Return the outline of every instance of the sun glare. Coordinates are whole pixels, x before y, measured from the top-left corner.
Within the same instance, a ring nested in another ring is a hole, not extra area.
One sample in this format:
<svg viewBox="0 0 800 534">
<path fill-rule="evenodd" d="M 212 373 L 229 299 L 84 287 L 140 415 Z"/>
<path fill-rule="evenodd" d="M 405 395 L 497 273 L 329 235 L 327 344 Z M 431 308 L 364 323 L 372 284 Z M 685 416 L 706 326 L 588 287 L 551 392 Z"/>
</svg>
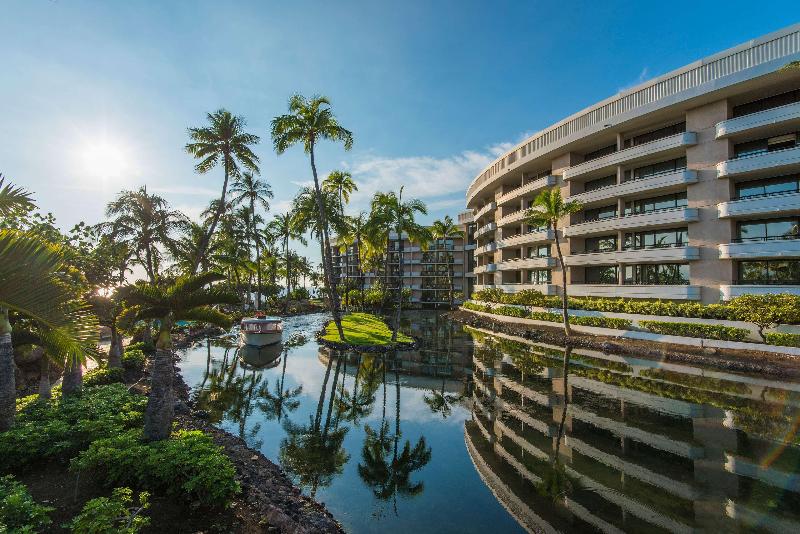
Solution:
<svg viewBox="0 0 800 534">
<path fill-rule="evenodd" d="M 79 154 L 84 172 L 91 177 L 106 180 L 120 177 L 130 170 L 130 159 L 127 150 L 119 143 L 108 140 L 96 140 L 87 143 L 81 148 Z"/>
</svg>

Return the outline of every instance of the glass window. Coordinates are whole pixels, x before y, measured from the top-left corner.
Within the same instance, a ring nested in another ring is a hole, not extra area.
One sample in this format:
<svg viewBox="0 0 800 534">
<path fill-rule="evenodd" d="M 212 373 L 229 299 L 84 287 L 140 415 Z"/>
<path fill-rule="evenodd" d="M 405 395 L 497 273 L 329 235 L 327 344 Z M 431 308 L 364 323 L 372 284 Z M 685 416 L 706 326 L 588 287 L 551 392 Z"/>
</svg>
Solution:
<svg viewBox="0 0 800 534">
<path fill-rule="evenodd" d="M 784 176 L 767 179 L 740 183 L 736 185 L 736 198 L 744 198 L 773 195 L 796 192 L 800 191 L 800 176 Z"/>
<path fill-rule="evenodd" d="M 617 149 L 616 144 L 613 144 L 588 153 L 584 154 L 584 161 L 589 161 L 595 159 L 614 153 Z"/>
<path fill-rule="evenodd" d="M 746 284 L 771 284 L 800 285 L 800 260 L 764 260 L 760 261 L 745 261 L 739 262 L 738 268 L 739 278 L 739 283 Z"/>
<path fill-rule="evenodd" d="M 584 186 L 584 191 L 586 192 L 598 190 L 609 186 L 616 185 L 617 181 L 616 175 L 611 175 L 605 177 L 593 180 L 587 181 Z"/>
<path fill-rule="evenodd" d="M 526 257 L 533 258 L 546 257 L 550 257 L 551 253 L 551 249 L 549 243 L 544 245 L 532 246 L 527 248 L 528 256 Z"/>
<path fill-rule="evenodd" d="M 588 238 L 585 241 L 585 253 L 616 251 L 617 247 L 617 235 L 612 235 L 610 236 L 604 236 Z"/>
<path fill-rule="evenodd" d="M 737 158 L 751 156 L 785 149 L 797 147 L 797 134 L 791 133 L 789 134 L 763 139 L 741 143 L 734 145 L 734 157 Z"/>
<path fill-rule="evenodd" d="M 618 284 L 618 266 L 592 266 L 585 268 L 585 282 L 588 284 Z"/>
<path fill-rule="evenodd" d="M 632 170 L 626 170 L 624 173 L 624 182 L 635 180 L 643 179 L 658 175 L 670 173 L 685 170 L 686 166 L 686 158 L 682 157 L 666 161 L 639 167 Z"/>
<path fill-rule="evenodd" d="M 689 266 L 684 264 L 648 264 L 644 265 L 627 265 L 624 269 L 624 274 L 623 283 L 637 285 L 685 285 L 689 283 Z"/>
<path fill-rule="evenodd" d="M 547 284 L 551 282 L 551 271 L 548 269 L 535 269 L 533 270 L 529 270 L 527 279 L 529 283 L 536 284 Z"/>
<path fill-rule="evenodd" d="M 800 89 L 795 90 L 761 99 L 736 106 L 733 109 L 733 118 L 738 117 L 798 102 L 800 102 Z"/>
<path fill-rule="evenodd" d="M 738 231 L 737 236 L 739 241 L 746 241 L 763 240 L 787 238 L 796 238 L 800 236 L 800 218 L 785 218 L 781 219 L 772 219 L 752 221 L 742 221 L 737 224 Z"/>
<path fill-rule="evenodd" d="M 625 214 L 630 215 L 683 207 L 687 206 L 687 201 L 686 192 L 661 196 L 647 199 L 643 199 L 625 203 Z"/>
<path fill-rule="evenodd" d="M 629 138 L 624 141 L 624 147 L 627 148 L 650 142 L 687 131 L 685 121 L 680 123 L 661 128 Z"/>
<path fill-rule="evenodd" d="M 629 233 L 625 234 L 624 249 L 659 248 L 681 246 L 688 244 L 688 228 L 680 228 L 678 229 L 667 229 L 645 232 Z"/>
<path fill-rule="evenodd" d="M 584 215 L 584 221 L 590 221 L 616 217 L 617 215 L 617 205 L 616 204 L 612 205 L 606 206 L 603 207 L 585 210 Z"/>
</svg>

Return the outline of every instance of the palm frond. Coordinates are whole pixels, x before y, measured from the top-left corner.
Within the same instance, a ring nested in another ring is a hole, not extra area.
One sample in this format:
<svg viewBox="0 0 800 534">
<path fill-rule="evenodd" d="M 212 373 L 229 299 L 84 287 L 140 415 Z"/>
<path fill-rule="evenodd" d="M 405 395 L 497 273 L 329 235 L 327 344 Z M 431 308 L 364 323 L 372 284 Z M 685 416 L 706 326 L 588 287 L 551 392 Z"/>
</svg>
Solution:
<svg viewBox="0 0 800 534">
<path fill-rule="evenodd" d="M 207 306 L 198 307 L 187 310 L 175 318 L 179 320 L 188 320 L 201 322 L 215 325 L 224 328 L 228 328 L 232 323 L 233 319 L 229 316 L 219 311 Z"/>
<path fill-rule="evenodd" d="M 31 193 L 21 187 L 13 185 L 11 182 L 5 183 L 5 178 L 0 173 L 0 216 L 4 217 L 8 217 L 17 213 L 29 211 L 35 208 Z"/>
</svg>

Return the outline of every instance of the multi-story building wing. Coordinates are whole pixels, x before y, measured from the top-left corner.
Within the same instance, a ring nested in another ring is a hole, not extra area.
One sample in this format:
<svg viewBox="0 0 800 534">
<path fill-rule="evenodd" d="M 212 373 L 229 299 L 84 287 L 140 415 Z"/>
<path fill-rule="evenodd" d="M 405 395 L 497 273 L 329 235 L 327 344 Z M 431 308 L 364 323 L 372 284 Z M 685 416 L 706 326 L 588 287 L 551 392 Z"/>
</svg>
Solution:
<svg viewBox="0 0 800 534">
<path fill-rule="evenodd" d="M 696 62 L 608 98 L 533 135 L 494 162 L 474 178 L 467 191 L 467 207 L 473 211 L 476 242 L 474 271 L 476 288 L 491 286 L 513 291 L 529 288 L 555 295 L 564 275 L 574 296 L 653 298 L 715 302 L 746 293 L 800 292 L 800 98 L 800 68 L 783 68 L 800 57 L 800 25 L 795 25 Z M 562 222 L 561 234 L 567 274 L 558 269 L 551 230 L 525 224 L 525 211 L 540 190 L 559 186 L 565 199 L 580 201 L 584 209 Z"/>
</svg>

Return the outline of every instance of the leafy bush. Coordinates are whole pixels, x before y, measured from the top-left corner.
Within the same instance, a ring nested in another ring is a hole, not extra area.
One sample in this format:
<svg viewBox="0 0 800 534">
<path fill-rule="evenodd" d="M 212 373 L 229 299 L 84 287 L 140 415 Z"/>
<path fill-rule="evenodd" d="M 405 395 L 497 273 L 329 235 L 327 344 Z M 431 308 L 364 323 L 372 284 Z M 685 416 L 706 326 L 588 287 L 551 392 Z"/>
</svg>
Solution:
<svg viewBox="0 0 800 534">
<path fill-rule="evenodd" d="M 119 368 L 98 367 L 87 372 L 83 378 L 83 383 L 84 387 L 90 387 L 122 382 L 124 381 L 123 374 L 123 369 Z"/>
<path fill-rule="evenodd" d="M 486 302 L 499 303 L 503 303 L 505 294 L 501 289 L 493 288 L 487 288 L 473 293 L 472 299 Z"/>
<path fill-rule="evenodd" d="M 625 330 L 631 328 L 632 322 L 627 319 L 603 317 L 581 316 L 570 316 L 569 320 L 571 324 Z"/>
<path fill-rule="evenodd" d="M 53 509 L 39 504 L 35 502 L 24 485 L 15 480 L 11 475 L 0 477 L 0 532 L 21 533 L 32 533 L 37 532 L 49 525 L 51 521 L 48 515 Z"/>
<path fill-rule="evenodd" d="M 534 320 L 542 321 L 555 322 L 562 322 L 563 319 L 561 314 L 550 312 L 531 312 L 527 317 Z"/>
<path fill-rule="evenodd" d="M 136 429 L 95 441 L 71 462 L 70 470 L 91 470 L 102 475 L 108 485 L 133 485 L 181 497 L 208 507 L 226 506 L 240 489 L 235 477 L 235 468 L 219 447 L 214 444 L 209 436 L 199 431 L 178 431 L 168 440 L 146 443 L 141 440 L 141 430 Z"/>
<path fill-rule="evenodd" d="M 121 360 L 124 368 L 130 370 L 140 370 L 144 368 L 146 361 L 146 355 L 142 350 L 136 349 L 134 350 L 126 350 L 122 356 Z"/>
<path fill-rule="evenodd" d="M 297 287 L 292 290 L 289 296 L 291 300 L 306 300 L 310 298 L 309 291 L 304 287 Z"/>
<path fill-rule="evenodd" d="M 82 395 L 65 397 L 55 394 L 52 400 L 40 399 L 35 395 L 21 399 L 17 402 L 17 417 L 15 426 L 0 435 L 0 471 L 23 467 L 32 463 L 53 459 L 68 460 L 96 439 L 113 436 L 142 425 L 144 408 L 147 402 L 146 397 L 129 393 L 123 384 L 113 384 L 85 389 Z"/>
<path fill-rule="evenodd" d="M 543 306 L 547 301 L 545 295 L 539 291 L 530 289 L 527 289 L 510 295 L 506 295 L 504 298 L 509 300 L 513 303 L 516 304 L 532 306 Z"/>
<path fill-rule="evenodd" d="M 138 505 L 133 505 L 133 491 L 129 488 L 114 488 L 111 497 L 101 497 L 89 500 L 84 506 L 80 514 L 67 525 L 74 534 L 135 534 L 150 523 L 150 519 L 140 514 L 149 507 L 149 493 L 145 492 L 138 493 Z"/>
<path fill-rule="evenodd" d="M 491 312 L 491 308 L 488 306 L 482 305 L 467 301 L 461 305 L 466 309 L 474 311 L 485 312 Z"/>
<path fill-rule="evenodd" d="M 658 321 L 639 321 L 639 325 L 649 331 L 658 334 L 683 336 L 733 341 L 742 341 L 748 338 L 748 330 L 741 328 L 731 327 L 720 325 L 710 325 L 694 323 L 668 322 Z"/>
<path fill-rule="evenodd" d="M 765 333 L 766 342 L 771 345 L 787 346 L 792 347 L 800 347 L 800 334 L 773 332 Z"/>
<path fill-rule="evenodd" d="M 780 323 L 789 324 L 795 324 L 800 323 L 800 296 L 788 294 L 775 294 L 773 295 L 744 295 L 732 299 L 728 305 L 733 312 L 734 317 L 739 320 L 750 322 L 756 324 L 763 339 L 765 339 L 763 329 Z"/>
<path fill-rule="evenodd" d="M 155 352 L 155 346 L 151 343 L 139 342 L 135 342 L 137 343 L 132 343 L 125 347 L 124 352 L 140 351 L 147 352 Z"/>
<path fill-rule="evenodd" d="M 508 316 L 523 318 L 528 316 L 528 312 L 525 309 L 512 306 L 499 306 L 492 309 L 492 313 L 501 315 Z"/>
</svg>

